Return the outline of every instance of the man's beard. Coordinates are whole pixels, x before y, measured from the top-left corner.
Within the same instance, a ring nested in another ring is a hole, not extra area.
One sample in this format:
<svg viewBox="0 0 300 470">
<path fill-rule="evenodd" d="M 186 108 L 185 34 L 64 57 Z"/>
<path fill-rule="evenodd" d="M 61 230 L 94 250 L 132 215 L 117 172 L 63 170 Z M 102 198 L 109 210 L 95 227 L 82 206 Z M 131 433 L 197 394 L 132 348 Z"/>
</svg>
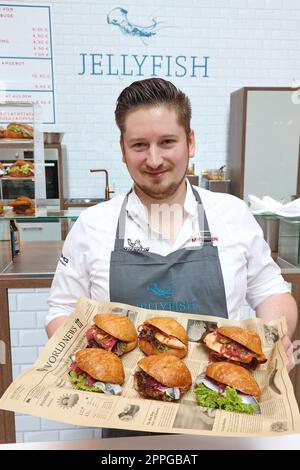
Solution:
<svg viewBox="0 0 300 470">
<path fill-rule="evenodd" d="M 177 190 L 185 179 L 185 173 L 180 180 L 181 181 L 176 182 L 172 182 L 168 185 L 165 187 L 163 187 L 163 184 L 153 184 L 152 186 L 140 184 L 136 181 L 134 181 L 136 187 L 138 188 L 145 194 L 149 197 L 156 200 L 163 200 L 167 199 L 171 197 L 175 194 Z"/>
</svg>

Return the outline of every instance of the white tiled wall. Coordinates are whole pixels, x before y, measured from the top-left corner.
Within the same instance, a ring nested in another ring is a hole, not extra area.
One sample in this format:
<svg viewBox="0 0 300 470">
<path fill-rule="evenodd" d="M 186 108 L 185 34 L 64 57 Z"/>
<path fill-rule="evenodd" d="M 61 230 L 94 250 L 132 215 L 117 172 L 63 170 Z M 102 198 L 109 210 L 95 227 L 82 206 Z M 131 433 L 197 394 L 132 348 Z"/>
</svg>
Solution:
<svg viewBox="0 0 300 470">
<path fill-rule="evenodd" d="M 89 167 L 103 167 L 109 170 L 111 184 L 115 184 L 116 192 L 124 191 L 130 186 L 130 180 L 122 163 L 118 146 L 118 135 L 113 116 L 116 98 L 124 87 L 140 77 L 133 76 L 81 75 L 80 53 L 115 54 L 175 56 L 199 57 L 209 56 L 208 77 L 167 77 L 190 96 L 193 109 L 192 124 L 196 132 L 197 148 L 195 160 L 197 174 L 204 167 L 217 167 L 226 162 L 229 102 L 230 92 L 244 86 L 292 86 L 296 83 L 300 86 L 300 0 L 151 0 L 125 0 L 121 2 L 90 0 L 54 0 L 48 3 L 52 6 L 57 114 L 57 124 L 47 129 L 65 131 L 63 143 L 66 147 L 66 159 L 64 163 L 66 196 L 73 197 L 98 197 L 104 194 L 103 175 L 89 175 Z M 34 362 L 46 337 L 43 328 L 43 318 L 46 313 L 47 289 L 34 291 L 11 292 L 10 301 L 14 370 L 15 375 Z M 17 416 L 17 441 L 28 441 L 85 438 L 99 435 L 99 430 L 82 429 L 27 416 Z M 146 42 L 137 37 L 123 36 L 117 27 L 107 24 L 106 18 L 109 11 L 116 7 L 126 8 L 131 22 L 143 25 L 150 24 L 152 16 L 162 22 L 156 36 Z M 26 0 L 13 3 L 39 4 L 39 1 Z M 145 78 L 149 76 L 151 69 L 145 68 Z"/>
</svg>

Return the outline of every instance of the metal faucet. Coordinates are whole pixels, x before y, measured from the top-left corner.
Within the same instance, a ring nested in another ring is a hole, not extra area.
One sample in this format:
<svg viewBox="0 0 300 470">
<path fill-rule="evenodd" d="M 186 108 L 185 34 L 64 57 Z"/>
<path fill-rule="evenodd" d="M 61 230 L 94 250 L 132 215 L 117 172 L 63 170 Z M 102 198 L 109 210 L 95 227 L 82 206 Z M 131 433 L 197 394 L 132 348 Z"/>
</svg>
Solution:
<svg viewBox="0 0 300 470">
<path fill-rule="evenodd" d="M 92 173 L 97 172 L 104 172 L 105 174 L 105 200 L 109 200 L 110 198 L 110 194 L 115 192 L 113 191 L 115 190 L 110 190 L 109 185 L 109 180 L 108 171 L 105 169 L 90 169 L 91 174 Z"/>
</svg>

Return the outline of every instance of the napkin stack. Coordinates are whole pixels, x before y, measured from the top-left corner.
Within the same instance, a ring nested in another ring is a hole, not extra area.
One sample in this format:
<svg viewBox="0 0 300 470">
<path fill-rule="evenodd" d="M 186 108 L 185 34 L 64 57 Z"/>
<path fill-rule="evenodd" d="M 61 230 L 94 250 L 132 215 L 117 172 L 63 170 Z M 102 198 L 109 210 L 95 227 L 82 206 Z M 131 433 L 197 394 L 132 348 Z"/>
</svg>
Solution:
<svg viewBox="0 0 300 470">
<path fill-rule="evenodd" d="M 263 214 L 276 215 L 284 217 L 300 217 L 300 198 L 294 200 L 286 204 L 284 204 L 274 199 L 269 196 L 266 196 L 261 199 L 254 195 L 249 195 L 250 209 L 253 215 Z"/>
</svg>

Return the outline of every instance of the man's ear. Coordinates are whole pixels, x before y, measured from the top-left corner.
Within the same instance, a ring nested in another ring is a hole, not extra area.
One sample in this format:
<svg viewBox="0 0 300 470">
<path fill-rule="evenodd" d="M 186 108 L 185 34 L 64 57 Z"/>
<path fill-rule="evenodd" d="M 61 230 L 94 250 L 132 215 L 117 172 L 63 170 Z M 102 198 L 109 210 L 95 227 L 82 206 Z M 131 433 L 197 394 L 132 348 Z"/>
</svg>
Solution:
<svg viewBox="0 0 300 470">
<path fill-rule="evenodd" d="M 124 146 L 124 142 L 122 136 L 120 137 L 120 141 L 119 141 L 122 154 L 122 160 L 125 164 L 126 163 L 125 150 Z"/>
<path fill-rule="evenodd" d="M 189 158 L 193 158 L 195 153 L 195 136 L 194 131 L 195 130 L 191 129 L 187 141 L 188 139 L 188 154 Z"/>
</svg>

